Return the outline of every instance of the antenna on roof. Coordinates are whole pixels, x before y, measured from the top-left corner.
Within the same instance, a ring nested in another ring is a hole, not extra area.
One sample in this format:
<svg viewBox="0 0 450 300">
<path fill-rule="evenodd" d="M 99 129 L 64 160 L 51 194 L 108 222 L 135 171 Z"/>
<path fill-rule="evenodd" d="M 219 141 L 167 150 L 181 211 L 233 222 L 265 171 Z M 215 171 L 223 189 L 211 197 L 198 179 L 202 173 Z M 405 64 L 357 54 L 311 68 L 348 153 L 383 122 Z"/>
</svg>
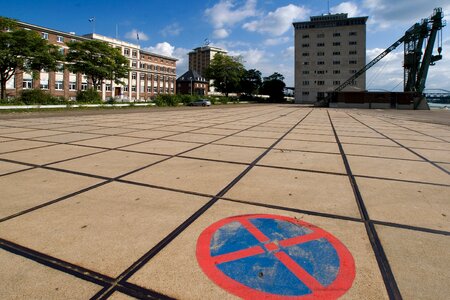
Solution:
<svg viewBox="0 0 450 300">
<path fill-rule="evenodd" d="M 330 12 L 330 0 L 327 0 L 328 8 L 328 14 L 332 14 Z"/>
<path fill-rule="evenodd" d="M 208 38 L 205 38 L 204 43 L 205 46 L 209 46 L 210 42 Z"/>
</svg>

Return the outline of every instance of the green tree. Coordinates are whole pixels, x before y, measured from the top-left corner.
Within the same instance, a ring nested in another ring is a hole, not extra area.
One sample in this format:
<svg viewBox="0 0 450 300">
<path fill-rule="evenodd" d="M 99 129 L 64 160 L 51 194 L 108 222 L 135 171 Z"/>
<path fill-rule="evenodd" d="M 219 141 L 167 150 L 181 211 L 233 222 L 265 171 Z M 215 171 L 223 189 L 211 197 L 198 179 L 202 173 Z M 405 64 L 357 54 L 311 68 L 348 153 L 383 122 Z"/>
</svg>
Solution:
<svg viewBox="0 0 450 300">
<path fill-rule="evenodd" d="M 34 78 L 40 69 L 56 70 L 59 61 L 63 61 L 64 57 L 59 51 L 58 47 L 47 43 L 47 41 L 41 38 L 37 32 L 20 28 L 14 20 L 2 17 L 0 17 L 0 72 L 1 94 L 1 99 L 6 99 L 6 83 L 19 70 L 26 72 L 33 72 Z"/>
<path fill-rule="evenodd" d="M 205 71 L 205 76 L 207 79 L 214 80 L 213 85 L 220 92 L 224 93 L 228 97 L 229 92 L 238 92 L 240 85 L 240 81 L 245 71 L 244 65 L 240 62 L 240 57 L 232 57 L 218 53 L 214 57 L 211 62 L 209 66 Z"/>
<path fill-rule="evenodd" d="M 241 92 L 242 92 L 247 95 L 251 95 L 257 93 L 262 85 L 261 72 L 255 69 L 251 69 L 245 71 L 243 76 L 241 80 Z"/>
<path fill-rule="evenodd" d="M 269 101 L 274 102 L 283 102 L 284 100 L 284 89 L 286 85 L 285 86 L 284 80 L 284 76 L 276 72 L 275 73 L 269 76 L 264 78 L 262 86 L 261 91 L 264 94 L 269 95 Z"/>
<path fill-rule="evenodd" d="M 117 84 L 124 84 L 120 79 L 128 76 L 129 69 L 128 64 L 129 64 L 128 59 L 123 56 L 119 50 L 110 46 L 105 42 L 94 40 L 87 40 L 85 41 L 78 41 L 68 42 L 69 50 L 66 59 L 69 63 L 67 66 L 70 71 L 76 73 L 82 73 L 88 76 L 92 83 L 95 90 L 105 80 L 113 80 Z"/>
</svg>

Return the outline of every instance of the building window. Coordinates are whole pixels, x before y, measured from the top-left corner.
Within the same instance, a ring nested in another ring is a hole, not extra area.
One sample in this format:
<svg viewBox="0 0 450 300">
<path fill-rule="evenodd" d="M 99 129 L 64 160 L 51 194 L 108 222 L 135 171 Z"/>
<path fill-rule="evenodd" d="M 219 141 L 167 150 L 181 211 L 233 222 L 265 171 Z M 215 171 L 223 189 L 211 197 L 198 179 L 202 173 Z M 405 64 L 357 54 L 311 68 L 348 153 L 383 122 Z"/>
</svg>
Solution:
<svg viewBox="0 0 450 300">
<path fill-rule="evenodd" d="M 76 90 L 76 82 L 69 82 L 69 90 Z"/>
<path fill-rule="evenodd" d="M 356 36 L 357 34 L 357 32 L 349 32 L 349 36 Z"/>
<path fill-rule="evenodd" d="M 123 88 L 124 92 L 128 92 L 129 90 L 129 89 L 128 85 L 127 85 L 123 86 Z"/>
<path fill-rule="evenodd" d="M 333 37 L 340 37 L 340 33 L 333 33 Z"/>
<path fill-rule="evenodd" d="M 341 73 L 340 70 L 333 70 L 333 74 L 340 74 Z"/>
<path fill-rule="evenodd" d="M 59 73 L 63 73 L 64 71 L 64 65 L 62 64 L 58 64 L 56 68 L 56 72 Z"/>
<path fill-rule="evenodd" d="M 42 38 L 46 40 L 48 40 L 48 33 L 44 32 L 42 32 L 41 35 Z"/>
<path fill-rule="evenodd" d="M 143 80 L 145 79 L 145 74 L 143 73 L 140 74 L 140 79 Z"/>
<path fill-rule="evenodd" d="M 350 59 L 349 64 L 357 64 L 357 61 L 355 60 L 351 60 Z"/>
<path fill-rule="evenodd" d="M 340 85 L 340 81 L 333 81 L 333 85 Z"/>
<path fill-rule="evenodd" d="M 326 45 L 323 43 L 317 43 L 317 47 L 323 47 Z"/>
<path fill-rule="evenodd" d="M 324 38 L 325 36 L 325 34 L 323 33 L 319 33 L 321 34 L 317 34 L 317 38 Z"/>
<path fill-rule="evenodd" d="M 130 54 L 130 50 L 127 48 L 125 48 L 124 51 L 124 55 L 129 56 Z"/>
<path fill-rule="evenodd" d="M 65 53 L 65 49 L 61 47 L 60 49 L 59 47 L 59 51 L 61 55 L 64 55 Z"/>
<path fill-rule="evenodd" d="M 319 61 L 318 60 L 317 65 L 323 65 L 326 63 L 323 61 Z"/>
<path fill-rule="evenodd" d="M 303 72 L 301 73 L 306 75 L 310 73 L 308 70 L 304 70 L 305 71 L 301 71 Z"/>
<path fill-rule="evenodd" d="M 136 61 L 132 61 L 132 67 L 135 68 L 137 67 L 137 62 Z"/>
<path fill-rule="evenodd" d="M 132 57 L 136 58 L 137 56 L 137 52 L 138 51 L 134 50 L 132 52 Z"/>
<path fill-rule="evenodd" d="M 309 56 L 309 53 L 305 52 L 307 53 L 302 53 L 302 57 L 303 56 L 306 57 L 304 56 Z"/>
<path fill-rule="evenodd" d="M 87 90 L 88 86 L 88 84 L 86 83 L 82 83 L 81 86 L 81 90 L 83 91 Z"/>
<path fill-rule="evenodd" d="M 152 89 L 151 86 L 147 86 L 147 92 L 150 93 L 151 93 Z"/>
<path fill-rule="evenodd" d="M 301 45 L 303 46 L 301 47 L 306 48 L 310 46 L 308 43 L 307 43 Z"/>
<path fill-rule="evenodd" d="M 325 71 L 324 70 L 320 70 L 315 73 L 319 74 L 325 74 Z"/>
<path fill-rule="evenodd" d="M 23 79 L 23 89 L 32 89 L 32 79 Z"/>
<path fill-rule="evenodd" d="M 339 65 L 340 63 L 340 61 L 333 61 L 333 65 Z"/>
<path fill-rule="evenodd" d="M 349 55 L 356 55 L 357 53 L 357 51 L 351 50 L 353 51 L 349 51 Z"/>
<path fill-rule="evenodd" d="M 303 33 L 302 38 L 307 39 L 305 38 L 309 38 L 309 34 L 304 34 Z"/>
<path fill-rule="evenodd" d="M 323 56 L 326 54 L 323 52 L 319 52 L 318 51 L 317 56 Z"/>
<path fill-rule="evenodd" d="M 309 95 L 309 92 L 307 91 L 305 91 L 301 93 L 303 94 L 301 95 L 305 96 Z"/>
<path fill-rule="evenodd" d="M 112 84 L 106 84 L 105 87 L 105 91 L 111 91 L 112 90 L 111 85 Z"/>
<path fill-rule="evenodd" d="M 350 70 L 350 72 L 349 70 L 350 74 L 354 74 L 358 71 L 356 70 Z"/>
<path fill-rule="evenodd" d="M 137 79 L 137 73 L 132 73 L 132 79 L 135 80 Z"/>
<path fill-rule="evenodd" d="M 44 90 L 48 90 L 49 86 L 49 84 L 48 80 L 41 80 L 40 83 L 40 89 Z"/>
<path fill-rule="evenodd" d="M 56 81 L 55 84 L 55 90 L 63 90 L 64 88 L 64 82 L 62 81 Z"/>
<path fill-rule="evenodd" d="M 321 85 L 319 86 L 324 85 L 325 85 L 325 81 L 317 81 L 317 85 Z"/>
<path fill-rule="evenodd" d="M 136 92 L 136 87 L 134 84 L 132 87 L 132 92 Z"/>
<path fill-rule="evenodd" d="M 153 89 L 154 93 L 157 93 L 157 88 L 156 85 Z"/>
<path fill-rule="evenodd" d="M 357 42 L 355 41 L 351 41 L 350 40 L 349 45 L 357 45 Z"/>
<path fill-rule="evenodd" d="M 143 93 L 145 92 L 145 85 L 141 85 L 140 88 L 140 92 Z"/>
<path fill-rule="evenodd" d="M 334 51 L 336 52 L 333 52 L 333 55 L 338 56 L 342 54 L 338 51 Z"/>
<path fill-rule="evenodd" d="M 64 41 L 64 37 L 60 36 L 57 36 L 57 42 L 59 43 L 63 43 Z"/>
<path fill-rule="evenodd" d="M 342 44 L 339 42 L 333 42 L 333 46 L 339 46 Z"/>
<path fill-rule="evenodd" d="M 303 62 L 303 65 L 309 65 L 309 62 Z"/>
<path fill-rule="evenodd" d="M 303 80 L 302 85 L 306 86 L 309 85 L 309 81 L 304 81 Z"/>
</svg>

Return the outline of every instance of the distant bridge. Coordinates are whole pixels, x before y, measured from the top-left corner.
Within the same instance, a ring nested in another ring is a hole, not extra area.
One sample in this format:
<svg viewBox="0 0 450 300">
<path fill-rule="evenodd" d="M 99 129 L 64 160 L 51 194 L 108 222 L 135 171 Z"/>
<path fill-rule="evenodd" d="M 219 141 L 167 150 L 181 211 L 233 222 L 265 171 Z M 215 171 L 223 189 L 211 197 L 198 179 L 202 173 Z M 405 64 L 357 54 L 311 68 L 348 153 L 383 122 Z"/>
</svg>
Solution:
<svg viewBox="0 0 450 300">
<path fill-rule="evenodd" d="M 434 103 L 443 103 L 447 104 L 448 102 L 450 105 L 450 91 L 442 89 L 428 89 L 424 91 L 424 92 L 427 102 Z"/>
</svg>

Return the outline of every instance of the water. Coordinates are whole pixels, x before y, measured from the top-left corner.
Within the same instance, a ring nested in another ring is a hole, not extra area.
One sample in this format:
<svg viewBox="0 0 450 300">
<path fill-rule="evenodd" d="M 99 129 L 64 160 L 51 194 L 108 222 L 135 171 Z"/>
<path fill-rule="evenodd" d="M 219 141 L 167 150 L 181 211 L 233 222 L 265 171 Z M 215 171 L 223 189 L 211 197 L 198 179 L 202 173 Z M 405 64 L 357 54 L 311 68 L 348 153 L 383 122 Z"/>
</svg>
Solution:
<svg viewBox="0 0 450 300">
<path fill-rule="evenodd" d="M 431 110 L 432 109 L 450 109 L 450 104 L 446 103 L 431 103 L 429 102 L 428 104 Z"/>
</svg>

